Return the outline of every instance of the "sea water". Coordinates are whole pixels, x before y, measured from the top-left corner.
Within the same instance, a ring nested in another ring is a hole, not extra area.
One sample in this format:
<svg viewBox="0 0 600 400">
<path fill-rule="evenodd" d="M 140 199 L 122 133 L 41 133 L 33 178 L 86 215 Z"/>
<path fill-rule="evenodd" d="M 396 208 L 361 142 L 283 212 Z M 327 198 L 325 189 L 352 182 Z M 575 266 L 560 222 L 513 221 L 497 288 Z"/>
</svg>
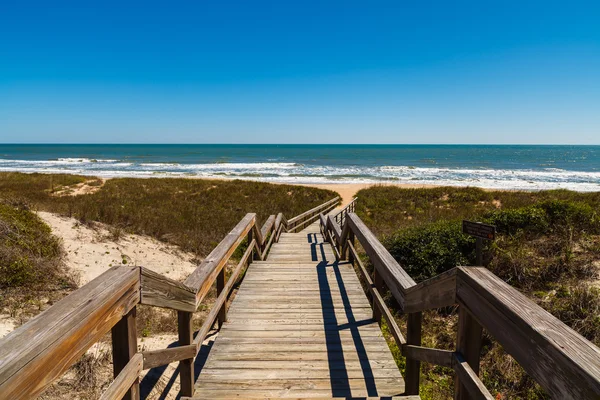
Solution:
<svg viewBox="0 0 600 400">
<path fill-rule="evenodd" d="M 207 145 L 203 144 L 177 145 L 100 144 L 96 145 L 34 144 L 0 144 L 0 171 L 82 174 L 103 177 L 189 177 L 247 179 L 287 183 L 387 183 L 471 186 L 486 188 L 531 190 L 565 188 L 580 191 L 600 191 L 600 146 L 476 145 L 240 145 Z"/>
</svg>

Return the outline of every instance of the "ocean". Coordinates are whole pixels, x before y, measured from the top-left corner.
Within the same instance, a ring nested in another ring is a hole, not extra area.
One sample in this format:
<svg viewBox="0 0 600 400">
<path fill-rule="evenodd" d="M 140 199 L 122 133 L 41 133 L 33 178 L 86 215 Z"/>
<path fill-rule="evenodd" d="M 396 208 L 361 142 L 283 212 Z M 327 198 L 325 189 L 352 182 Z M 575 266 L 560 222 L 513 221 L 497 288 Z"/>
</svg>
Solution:
<svg viewBox="0 0 600 400">
<path fill-rule="evenodd" d="M 50 173 L 68 173 L 107 177 L 189 177 L 247 179 L 286 183 L 381 183 L 426 184 L 506 189 L 534 190 L 563 188 L 579 191 L 600 191 L 600 146 L 474 145 L 198 145 L 162 145 L 114 144 L 82 145 L 0 144 L 0 171 L 12 171 Z"/>
</svg>

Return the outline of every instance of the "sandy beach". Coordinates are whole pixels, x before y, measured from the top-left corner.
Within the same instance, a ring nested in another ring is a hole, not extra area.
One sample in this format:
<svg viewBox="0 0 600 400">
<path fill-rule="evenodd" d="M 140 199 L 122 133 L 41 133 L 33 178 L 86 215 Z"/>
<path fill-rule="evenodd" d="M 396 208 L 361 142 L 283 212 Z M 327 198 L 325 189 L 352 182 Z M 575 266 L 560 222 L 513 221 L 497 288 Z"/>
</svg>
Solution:
<svg viewBox="0 0 600 400">
<path fill-rule="evenodd" d="M 326 184 L 299 184 L 297 185 L 312 187 L 334 191 L 340 194 L 342 201 L 341 207 L 346 205 L 355 197 L 357 192 L 363 189 L 375 186 L 392 186 L 409 189 L 420 188 L 429 188 L 438 187 L 438 185 L 421 185 L 417 184 L 413 185 L 409 184 L 379 183 L 367 183 L 351 184 L 343 183 L 341 184 L 330 183 Z"/>
</svg>

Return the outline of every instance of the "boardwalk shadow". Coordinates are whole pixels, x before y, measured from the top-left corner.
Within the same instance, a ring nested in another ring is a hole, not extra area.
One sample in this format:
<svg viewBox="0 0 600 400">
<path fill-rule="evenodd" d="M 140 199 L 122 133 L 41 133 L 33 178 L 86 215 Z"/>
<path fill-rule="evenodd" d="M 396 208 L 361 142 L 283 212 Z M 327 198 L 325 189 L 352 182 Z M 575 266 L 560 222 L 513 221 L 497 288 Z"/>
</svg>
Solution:
<svg viewBox="0 0 600 400">
<path fill-rule="evenodd" d="M 353 347 L 346 343 L 346 350 L 354 350 L 357 356 L 365 386 L 368 396 L 377 396 L 377 390 L 373 371 L 370 364 L 367 352 L 359 331 L 359 326 L 373 323 L 372 319 L 361 321 L 357 321 L 354 315 L 341 273 L 338 262 L 329 263 L 325 260 L 316 265 L 322 310 L 331 386 L 333 397 L 351 397 L 352 393 L 349 374 L 344 353 L 341 331 L 350 330 Z M 335 307 L 332 289 L 335 285 L 330 285 L 327 273 L 329 269 L 334 271 L 335 281 L 339 290 L 343 305 Z M 342 307 L 348 323 L 339 324 L 336 315 L 336 309 L 341 311 Z"/>
</svg>

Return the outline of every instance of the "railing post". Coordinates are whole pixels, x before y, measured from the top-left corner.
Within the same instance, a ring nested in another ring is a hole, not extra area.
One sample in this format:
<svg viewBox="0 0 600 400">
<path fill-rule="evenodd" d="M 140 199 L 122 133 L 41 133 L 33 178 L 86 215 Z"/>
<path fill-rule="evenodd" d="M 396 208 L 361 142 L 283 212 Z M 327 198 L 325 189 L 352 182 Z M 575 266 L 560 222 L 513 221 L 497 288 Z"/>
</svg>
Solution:
<svg viewBox="0 0 600 400">
<path fill-rule="evenodd" d="M 216 283 L 217 289 L 217 298 L 221 293 L 225 286 L 225 267 L 220 271 L 217 277 Z M 218 324 L 219 330 L 227 318 L 226 311 L 226 300 L 221 307 L 218 314 Z"/>
<path fill-rule="evenodd" d="M 482 345 L 482 327 L 473 317 L 462 304 L 459 304 L 459 315 L 457 339 L 457 352 L 462 354 L 465 360 L 477 375 L 479 374 L 481 347 Z M 455 399 L 460 400 L 466 400 L 471 399 L 466 389 L 461 383 L 457 375 L 455 378 Z"/>
<path fill-rule="evenodd" d="M 180 392 L 181 396 L 186 396 L 190 397 L 193 396 L 194 390 L 194 358 L 181 360 L 179 364 L 180 382 Z M 178 311 L 178 327 L 179 345 L 181 346 L 193 344 L 193 336 L 192 321 L 193 313 L 189 312 L 184 312 Z"/>
<path fill-rule="evenodd" d="M 247 242 L 248 246 L 250 246 L 252 242 L 253 238 L 253 231 L 251 228 L 248 232 L 247 237 Z M 259 257 L 254 248 L 252 250 L 252 255 L 250 258 L 254 260 L 258 260 Z"/>
<path fill-rule="evenodd" d="M 405 395 L 419 395 L 420 379 L 420 361 L 409 359 L 407 357 L 406 362 Z M 421 340 L 422 318 L 422 312 L 412 313 L 407 315 L 407 339 L 406 337 L 407 344 L 412 345 L 421 346 Z"/>
<path fill-rule="evenodd" d="M 354 259 L 354 255 L 352 251 L 350 249 L 348 245 L 347 248 L 347 259 L 353 266 L 355 261 Z M 348 239 L 353 246 L 355 245 L 355 233 L 350 230 L 349 229 L 348 238 Z"/>
<path fill-rule="evenodd" d="M 373 283 L 375 287 L 379 292 L 379 293 L 383 298 L 383 293 L 384 283 L 382 278 L 378 272 L 376 268 L 374 268 L 373 273 Z M 382 313 L 375 303 L 375 301 L 373 301 L 373 319 L 381 324 Z M 373 299 L 376 297 L 373 295 Z"/>
<path fill-rule="evenodd" d="M 124 316 L 117 324 L 113 326 L 111 331 L 112 337 L 113 363 L 113 375 L 115 379 L 132 357 L 137 353 L 136 317 L 136 309 L 135 307 Z M 124 400 L 140 400 L 139 379 L 134 382 L 129 390 L 123 397 Z"/>
</svg>

